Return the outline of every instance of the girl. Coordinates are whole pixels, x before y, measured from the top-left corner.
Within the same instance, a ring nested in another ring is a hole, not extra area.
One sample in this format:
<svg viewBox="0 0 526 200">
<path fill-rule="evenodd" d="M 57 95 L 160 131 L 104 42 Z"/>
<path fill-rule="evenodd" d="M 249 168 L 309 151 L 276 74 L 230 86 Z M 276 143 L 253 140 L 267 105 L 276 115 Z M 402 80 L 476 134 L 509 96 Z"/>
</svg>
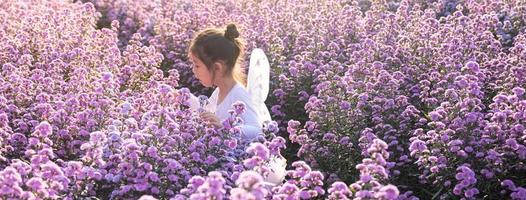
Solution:
<svg viewBox="0 0 526 200">
<path fill-rule="evenodd" d="M 201 117 L 208 121 L 212 124 L 217 126 L 221 126 L 221 122 L 231 116 L 227 111 L 231 109 L 231 105 L 237 101 L 241 101 L 245 103 L 246 112 L 241 117 L 244 122 L 242 129 L 244 139 L 252 139 L 256 137 L 261 130 L 261 121 L 253 105 L 249 95 L 245 88 L 244 74 L 238 63 L 239 59 L 243 56 L 244 45 L 239 38 L 239 33 L 235 25 L 230 24 L 225 31 L 217 29 L 207 29 L 199 33 L 193 40 L 190 46 L 189 53 L 189 57 L 193 65 L 192 70 L 197 79 L 206 87 L 217 87 L 209 98 L 209 104 L 205 107 L 206 111 L 201 113 Z M 191 104 L 194 109 L 200 104 L 196 97 L 192 97 Z"/>
<path fill-rule="evenodd" d="M 197 79 L 206 87 L 217 87 L 209 99 L 208 105 L 205 106 L 205 111 L 201 113 L 201 117 L 215 126 L 220 127 L 223 120 L 227 119 L 230 115 L 227 111 L 231 109 L 232 104 L 238 101 L 242 101 L 245 105 L 245 112 L 240 116 L 245 124 L 241 126 L 243 139 L 251 140 L 259 135 L 262 131 L 262 124 L 264 120 L 270 120 L 270 116 L 267 117 L 256 110 L 256 105 L 245 88 L 245 75 L 238 62 L 243 57 L 244 45 L 242 41 L 239 37 L 239 32 L 234 24 L 228 24 L 226 31 L 218 29 L 207 29 L 200 32 L 192 41 L 189 50 L 189 57 L 193 65 L 193 72 Z M 283 180 L 284 176 L 286 160 L 281 158 L 270 163 L 273 171 L 265 179 L 268 183 L 278 184 Z M 191 96 L 191 109 L 198 110 L 200 102 L 197 97 Z"/>
</svg>

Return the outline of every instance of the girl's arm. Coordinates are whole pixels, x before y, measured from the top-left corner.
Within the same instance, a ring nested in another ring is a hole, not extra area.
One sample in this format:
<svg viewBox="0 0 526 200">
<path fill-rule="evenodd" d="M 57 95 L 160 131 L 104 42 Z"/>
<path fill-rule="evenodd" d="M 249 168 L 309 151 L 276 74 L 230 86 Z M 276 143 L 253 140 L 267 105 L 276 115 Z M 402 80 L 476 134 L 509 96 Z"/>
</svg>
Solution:
<svg viewBox="0 0 526 200">
<path fill-rule="evenodd" d="M 243 102 L 249 102 L 249 103 L 244 103 L 246 104 L 245 111 L 240 117 L 243 119 L 244 123 L 241 127 L 242 131 L 243 139 L 245 139 L 250 140 L 255 138 L 262 133 L 262 129 L 259 118 L 253 106 L 248 99 L 242 99 L 246 101 Z"/>
</svg>

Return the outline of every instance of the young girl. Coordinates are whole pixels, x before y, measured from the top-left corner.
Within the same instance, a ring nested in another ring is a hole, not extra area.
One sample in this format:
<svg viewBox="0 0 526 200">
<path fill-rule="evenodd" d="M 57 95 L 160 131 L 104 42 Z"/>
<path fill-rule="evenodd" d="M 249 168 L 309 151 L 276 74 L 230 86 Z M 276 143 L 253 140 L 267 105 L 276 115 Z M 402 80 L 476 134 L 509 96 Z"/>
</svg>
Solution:
<svg viewBox="0 0 526 200">
<path fill-rule="evenodd" d="M 229 24 L 225 30 L 215 29 L 206 29 L 198 33 L 191 43 L 189 50 L 189 57 L 193 65 L 192 69 L 194 74 L 201 83 L 206 87 L 216 87 L 205 108 L 206 111 L 201 113 L 201 117 L 215 126 L 220 127 L 222 122 L 230 116 L 228 110 L 232 109 L 232 104 L 238 101 L 242 101 L 245 105 L 245 112 L 240 116 L 245 124 L 241 126 L 243 139 L 251 140 L 259 135 L 262 131 L 262 124 L 264 120 L 270 120 L 270 116 L 266 117 L 259 113 L 255 104 L 245 87 L 245 75 L 238 62 L 243 57 L 244 45 L 242 41 L 239 37 L 239 32 L 234 24 Z M 266 177 L 266 181 L 276 184 L 280 183 L 284 175 L 284 166 L 272 164 L 279 167 L 273 171 L 280 171 L 277 173 L 271 173 Z M 191 109 L 197 110 L 200 107 L 198 98 L 192 95 L 191 100 Z M 286 163 L 283 158 L 279 163 Z"/>
<path fill-rule="evenodd" d="M 217 126 L 221 126 L 221 122 L 231 116 L 227 111 L 231 109 L 231 105 L 237 101 L 241 101 L 245 103 L 245 113 L 240 116 L 244 122 L 242 129 L 244 139 L 251 139 L 256 137 L 261 130 L 261 121 L 244 86 L 244 74 L 237 61 L 243 56 L 244 45 L 239 38 L 239 34 L 235 25 L 229 24 L 226 31 L 215 29 L 207 29 L 199 33 L 193 40 L 190 46 L 189 57 L 193 65 L 192 70 L 197 79 L 206 87 L 217 87 L 208 100 L 209 101 L 205 112 L 201 113 L 201 117 Z M 194 96 L 191 101 L 192 108 L 198 107 L 198 99 Z"/>
</svg>

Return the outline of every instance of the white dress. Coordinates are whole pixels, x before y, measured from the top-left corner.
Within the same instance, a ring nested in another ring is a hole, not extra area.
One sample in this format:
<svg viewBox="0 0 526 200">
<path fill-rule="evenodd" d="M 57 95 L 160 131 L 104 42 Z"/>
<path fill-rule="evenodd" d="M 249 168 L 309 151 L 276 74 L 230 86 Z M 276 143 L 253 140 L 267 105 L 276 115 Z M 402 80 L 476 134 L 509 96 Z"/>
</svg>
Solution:
<svg viewBox="0 0 526 200">
<path fill-rule="evenodd" d="M 249 140 L 256 138 L 258 135 L 262 134 L 262 126 L 263 122 L 258 115 L 256 111 L 252 100 L 249 94 L 243 86 L 238 83 L 236 83 L 225 97 L 223 101 L 217 104 L 219 88 L 216 88 L 210 97 L 208 105 L 206 105 L 205 110 L 215 114 L 221 122 L 230 117 L 228 110 L 233 109 L 231 105 L 240 100 L 245 103 L 245 112 L 240 116 L 244 123 L 241 127 L 242 133 L 242 139 Z M 270 161 L 267 165 L 272 171 L 265 178 L 265 182 L 270 185 L 277 185 L 281 184 L 285 176 L 286 170 L 285 168 L 286 164 L 286 159 L 276 157 Z M 198 110 L 199 106 L 199 99 L 195 96 L 191 94 L 190 101 L 190 109 L 194 110 Z"/>
<path fill-rule="evenodd" d="M 245 105 L 245 111 L 240 117 L 243 121 L 243 125 L 241 126 L 243 139 L 250 140 L 258 136 L 262 131 L 262 124 L 255 110 L 251 99 L 248 93 L 243 86 L 238 83 L 236 83 L 225 97 L 223 101 L 218 104 L 217 102 L 218 100 L 219 88 L 216 88 L 208 100 L 210 102 L 206 105 L 205 110 L 215 114 L 221 122 L 230 117 L 229 110 L 233 109 L 231 105 L 238 101 L 242 101 Z M 190 103 L 190 109 L 195 110 L 199 109 L 199 99 L 195 96 L 191 94 Z"/>
</svg>

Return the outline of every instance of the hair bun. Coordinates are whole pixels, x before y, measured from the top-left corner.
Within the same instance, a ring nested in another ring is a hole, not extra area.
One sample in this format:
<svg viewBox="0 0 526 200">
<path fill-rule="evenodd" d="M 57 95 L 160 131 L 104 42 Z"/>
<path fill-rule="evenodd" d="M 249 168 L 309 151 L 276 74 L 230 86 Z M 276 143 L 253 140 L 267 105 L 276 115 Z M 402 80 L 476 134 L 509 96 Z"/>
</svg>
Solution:
<svg viewBox="0 0 526 200">
<path fill-rule="evenodd" d="M 235 24 L 229 24 L 226 29 L 225 34 L 224 36 L 228 39 L 230 40 L 234 40 L 234 39 L 239 37 L 240 35 Z"/>
</svg>

